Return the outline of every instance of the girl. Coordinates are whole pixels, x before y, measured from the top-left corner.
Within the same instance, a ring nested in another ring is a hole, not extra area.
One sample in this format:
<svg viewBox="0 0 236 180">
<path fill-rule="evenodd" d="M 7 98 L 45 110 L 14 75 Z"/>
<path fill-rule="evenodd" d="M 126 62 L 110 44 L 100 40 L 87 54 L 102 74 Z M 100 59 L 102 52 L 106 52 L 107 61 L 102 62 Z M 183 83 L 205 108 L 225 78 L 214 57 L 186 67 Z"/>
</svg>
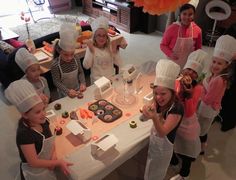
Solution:
<svg viewBox="0 0 236 180">
<path fill-rule="evenodd" d="M 202 48 L 202 34 L 201 30 L 199 26 L 193 22 L 194 18 L 195 11 L 195 7 L 193 5 L 189 4 L 184 4 L 180 9 L 179 21 L 174 23 L 168 27 L 166 31 L 164 33 L 160 46 L 161 50 L 165 53 L 166 56 L 181 66 L 181 70 L 185 64 L 187 60 L 188 55 L 193 51 Z"/>
<path fill-rule="evenodd" d="M 17 64 L 22 70 L 25 74 L 26 75 L 21 78 L 28 80 L 34 87 L 38 94 L 39 94 L 45 105 L 47 105 L 49 101 L 50 97 L 50 92 L 47 81 L 44 77 L 40 76 L 41 73 L 40 66 L 36 57 L 32 54 L 26 49 L 24 48 L 20 48 L 16 53 L 15 60 Z"/>
<path fill-rule="evenodd" d="M 6 98 L 18 109 L 22 116 L 20 120 L 19 120 L 16 138 L 16 141 L 20 156 L 22 162 L 20 166 L 21 175 L 21 179 L 30 180 L 40 180 L 38 179 L 56 180 L 56 177 L 53 171 L 54 167 L 58 167 L 67 175 L 69 172 L 68 166 L 73 165 L 60 159 L 56 159 L 54 145 L 54 140 L 55 136 L 51 132 L 49 127 L 49 123 L 46 119 L 45 114 L 45 106 L 32 85 L 26 80 L 17 80 L 10 84 L 5 93 Z"/>
<path fill-rule="evenodd" d="M 74 56 L 76 43 L 77 33 L 75 25 L 74 25 L 67 23 L 62 25 L 59 34 L 60 32 L 60 40 L 55 45 L 55 50 L 54 54 L 59 54 L 59 56 L 54 56 L 53 64 L 52 65 L 51 69 L 53 81 L 58 90 L 59 96 L 62 97 L 68 96 L 72 98 L 78 96 L 79 92 L 82 92 L 86 90 L 86 85 L 85 78 L 82 66 L 81 65 L 80 58 Z"/>
<path fill-rule="evenodd" d="M 157 63 L 156 70 L 156 77 L 154 83 L 154 87 L 153 91 L 154 97 L 154 103 L 151 105 L 143 107 L 143 115 L 147 118 L 152 120 L 154 125 L 151 131 L 148 154 L 145 171 L 144 180 L 163 180 L 170 162 L 173 151 L 173 145 L 175 137 L 176 132 L 179 125 L 184 112 L 182 104 L 178 100 L 175 94 L 174 87 L 175 80 L 179 74 L 180 68 L 178 65 L 171 61 L 162 59 Z"/>
<path fill-rule="evenodd" d="M 110 40 L 107 32 L 108 28 L 108 21 L 107 19 L 103 17 L 98 17 L 92 24 L 92 29 L 94 33 L 93 37 L 93 41 L 92 45 L 88 45 L 83 63 L 83 67 L 86 69 L 90 69 L 91 67 L 91 73 L 90 77 L 91 79 L 91 83 L 92 83 L 101 77 L 104 76 L 108 78 L 115 74 L 114 71 L 114 64 L 118 66 L 118 67 L 122 65 L 122 61 L 120 58 L 119 51 L 116 51 L 116 53 L 113 53 L 110 48 Z"/>
<path fill-rule="evenodd" d="M 204 154 L 204 151 L 207 144 L 207 134 L 214 119 L 217 115 L 221 107 L 221 101 L 227 86 L 228 76 L 228 67 L 232 60 L 233 56 L 236 51 L 236 40 L 232 37 L 228 35 L 223 35 L 217 39 L 210 68 L 211 76 L 207 77 L 203 80 L 204 93 L 198 112 L 199 121 L 201 129 L 200 137 L 202 145 L 202 150 L 201 154 Z"/>
<path fill-rule="evenodd" d="M 187 62 L 182 71 L 180 78 L 176 82 L 176 91 L 178 96 L 184 105 L 184 116 L 179 127 L 178 128 L 174 145 L 174 152 L 178 154 L 178 155 L 182 160 L 182 165 L 179 174 L 178 174 L 169 180 L 184 180 L 188 178 L 190 171 L 192 161 L 196 159 L 199 154 L 201 149 L 201 145 L 199 137 L 200 133 L 200 126 L 197 117 L 196 113 L 197 111 L 197 107 L 201 97 L 203 88 L 197 82 L 198 77 L 200 76 L 204 67 L 204 61 L 207 60 L 207 55 L 204 51 L 199 49 L 199 50 L 192 52 L 189 56 Z M 172 165 L 178 165 L 178 159 L 175 154 L 173 154 Z"/>
</svg>

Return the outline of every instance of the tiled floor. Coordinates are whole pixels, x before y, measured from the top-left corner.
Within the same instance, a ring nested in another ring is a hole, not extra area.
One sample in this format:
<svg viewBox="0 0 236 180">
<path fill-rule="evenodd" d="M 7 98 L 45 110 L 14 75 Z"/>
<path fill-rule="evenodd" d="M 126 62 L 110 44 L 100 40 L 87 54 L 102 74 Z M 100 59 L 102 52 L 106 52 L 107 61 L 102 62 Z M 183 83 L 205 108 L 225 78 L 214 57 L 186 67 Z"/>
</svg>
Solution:
<svg viewBox="0 0 236 180">
<path fill-rule="evenodd" d="M 235 164 L 236 156 L 236 145 L 235 141 L 236 137 L 236 129 L 224 133 L 220 131 L 220 123 L 214 123 L 210 131 L 209 137 L 209 141 L 206 155 L 197 158 L 197 159 L 192 165 L 190 177 L 190 180 L 232 180 L 236 179 L 236 168 Z M 159 45 L 161 38 L 161 34 L 157 32 L 146 34 L 139 32 L 131 34 L 122 32 L 128 43 L 128 47 L 124 50 L 121 50 L 121 55 L 123 58 L 125 64 L 140 64 L 150 60 L 155 61 L 165 57 L 160 50 Z M 13 122 L 9 119 L 4 118 L 4 114 L 7 113 L 4 108 L 7 106 L 3 100 L 2 94 L 0 92 L 0 112 L 1 116 L 0 137 L 0 159 L 1 163 L 0 168 L 1 179 L 8 180 L 13 180 L 18 168 L 18 155 L 15 143 L 15 132 L 16 122 Z M 139 180 L 143 179 L 143 174 L 145 166 L 146 151 L 145 149 L 126 162 L 106 177 L 103 180 Z M 202 48 L 209 53 L 209 58 L 212 54 L 212 48 L 206 47 Z M 169 169 L 166 179 L 167 179 L 174 174 L 174 170 Z"/>
</svg>

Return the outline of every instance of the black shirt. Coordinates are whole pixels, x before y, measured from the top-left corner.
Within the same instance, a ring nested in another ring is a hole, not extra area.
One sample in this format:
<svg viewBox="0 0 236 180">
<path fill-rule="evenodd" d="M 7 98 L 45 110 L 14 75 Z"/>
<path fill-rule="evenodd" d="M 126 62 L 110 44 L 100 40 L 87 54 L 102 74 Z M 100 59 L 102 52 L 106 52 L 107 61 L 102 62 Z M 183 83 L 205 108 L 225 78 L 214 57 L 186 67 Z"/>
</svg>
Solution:
<svg viewBox="0 0 236 180">
<path fill-rule="evenodd" d="M 22 118 L 19 122 L 17 130 L 16 141 L 16 142 L 22 162 L 27 162 L 22 151 L 20 147 L 20 145 L 33 144 L 35 144 L 35 146 L 37 154 L 40 153 L 41 149 L 42 149 L 43 137 L 41 134 L 42 134 L 45 136 L 45 140 L 46 139 L 52 136 L 52 134 L 49 127 L 49 122 L 47 121 L 43 124 L 41 124 L 43 130 L 44 131 L 40 134 L 26 125 L 27 124 L 23 123 L 23 119 Z"/>
<path fill-rule="evenodd" d="M 181 116 L 181 120 L 182 120 L 183 114 L 184 116 L 184 107 L 182 103 L 180 102 L 175 102 L 168 111 L 164 113 L 164 120 L 166 120 L 166 117 L 170 114 L 176 114 Z M 180 124 L 180 123 L 182 121 L 180 121 L 176 127 L 170 132 L 167 135 L 168 140 L 172 143 L 174 143 L 175 138 L 176 136 L 176 132 Z M 157 113 L 158 112 L 161 110 L 157 109 Z"/>
</svg>

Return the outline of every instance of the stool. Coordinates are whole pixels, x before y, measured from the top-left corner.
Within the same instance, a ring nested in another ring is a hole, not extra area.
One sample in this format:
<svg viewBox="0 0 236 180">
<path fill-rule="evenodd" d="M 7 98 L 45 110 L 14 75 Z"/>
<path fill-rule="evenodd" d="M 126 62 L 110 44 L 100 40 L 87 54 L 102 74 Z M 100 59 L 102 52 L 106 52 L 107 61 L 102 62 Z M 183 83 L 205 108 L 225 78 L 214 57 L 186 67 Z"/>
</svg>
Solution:
<svg viewBox="0 0 236 180">
<path fill-rule="evenodd" d="M 214 20 L 214 22 L 212 30 L 210 37 L 209 46 L 211 46 L 213 42 L 213 38 L 214 40 L 214 41 L 219 37 L 214 38 L 215 35 L 215 30 L 217 22 L 218 21 L 224 20 L 228 18 L 229 17 L 231 13 L 231 9 L 229 5 L 225 2 L 221 0 L 213 0 L 206 4 L 205 10 L 206 14 L 212 19 Z M 219 36 L 218 34 L 217 36 Z"/>
</svg>

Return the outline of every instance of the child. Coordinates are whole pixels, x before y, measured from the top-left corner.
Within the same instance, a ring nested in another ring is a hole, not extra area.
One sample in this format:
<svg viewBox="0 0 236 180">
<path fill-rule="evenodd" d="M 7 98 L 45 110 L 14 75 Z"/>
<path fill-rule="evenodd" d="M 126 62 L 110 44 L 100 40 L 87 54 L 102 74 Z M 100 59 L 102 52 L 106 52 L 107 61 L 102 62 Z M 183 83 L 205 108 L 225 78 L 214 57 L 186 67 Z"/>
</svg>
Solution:
<svg viewBox="0 0 236 180">
<path fill-rule="evenodd" d="M 25 71 L 25 76 L 23 76 L 23 79 L 25 79 L 29 81 L 34 87 L 42 99 L 45 105 L 47 105 L 49 101 L 50 97 L 50 92 L 47 81 L 44 77 L 40 76 L 41 73 L 40 66 L 36 57 L 32 54 L 26 49 L 25 48 L 20 48 L 17 52 L 16 51 L 15 60 L 18 65 L 22 70 L 24 73 Z"/>
<path fill-rule="evenodd" d="M 67 174 L 69 173 L 68 166 L 73 165 L 60 159 L 56 159 L 55 152 L 55 146 L 54 142 L 55 136 L 51 132 L 49 127 L 49 123 L 46 119 L 45 114 L 45 106 L 44 104 L 32 85 L 26 80 L 22 79 L 12 82 L 6 90 L 5 93 L 6 98 L 18 109 L 22 116 L 20 120 L 19 120 L 16 138 L 17 147 L 18 147 L 20 157 L 22 162 L 20 166 L 21 176 L 21 180 L 35 180 L 39 179 L 56 180 L 56 177 L 53 171 L 54 167 L 60 167 L 63 173 Z"/>
<path fill-rule="evenodd" d="M 201 145 L 199 137 L 200 133 L 200 126 L 197 117 L 196 113 L 197 111 L 197 107 L 201 97 L 203 89 L 201 85 L 196 81 L 201 74 L 204 67 L 204 63 L 207 59 L 207 53 L 200 49 L 199 50 L 192 52 L 189 56 L 186 64 L 183 69 L 180 77 L 176 82 L 176 91 L 178 96 L 184 105 L 184 116 L 179 127 L 178 128 L 174 145 L 174 152 L 178 154 L 178 155 L 182 160 L 182 165 L 179 174 L 178 174 L 169 180 L 184 180 L 188 178 L 190 171 L 192 161 L 196 159 L 199 154 L 201 149 Z M 178 160 L 174 153 L 171 164 L 174 165 L 178 165 Z"/>
<path fill-rule="evenodd" d="M 228 76 L 228 67 L 232 60 L 233 56 L 236 51 L 236 40 L 232 37 L 228 35 L 223 35 L 217 39 L 210 67 L 211 77 L 206 77 L 203 81 L 204 93 L 198 112 L 199 121 L 201 129 L 200 137 L 202 145 L 202 150 L 201 154 L 203 154 L 206 146 L 207 138 L 207 134 L 214 119 L 217 115 L 221 107 L 221 101 L 227 86 Z"/>
<path fill-rule="evenodd" d="M 79 92 L 82 92 L 86 90 L 86 85 L 85 78 L 82 66 L 81 65 L 80 58 L 74 55 L 75 51 L 76 43 L 77 33 L 75 25 L 67 23 L 66 23 L 61 26 L 60 31 L 60 40 L 55 45 L 55 50 L 59 55 L 58 57 L 54 57 L 53 63 L 51 69 L 53 81 L 55 86 L 57 87 L 58 91 L 60 97 L 64 97 L 68 95 L 69 97 L 73 98 L 78 96 Z"/>
<path fill-rule="evenodd" d="M 181 69 L 183 68 L 187 60 L 189 54 L 195 50 L 200 49 L 201 49 L 202 45 L 202 32 L 200 27 L 194 22 L 194 18 L 196 10 L 194 6 L 193 7 L 194 2 L 189 3 L 185 4 L 180 7 L 179 20 L 180 21 L 175 22 L 168 27 L 164 33 L 163 36 L 160 46 L 160 48 L 167 57 L 175 62 L 180 65 Z"/>
<path fill-rule="evenodd" d="M 156 77 L 154 83 L 153 96 L 154 94 L 154 103 L 150 106 L 143 106 L 143 115 L 147 118 L 152 120 L 154 125 L 151 131 L 148 154 L 144 178 L 146 180 L 163 180 L 169 165 L 173 151 L 173 146 L 176 132 L 182 118 L 184 111 L 182 104 L 178 100 L 175 94 L 174 87 L 175 81 L 179 73 L 180 69 L 178 65 L 173 62 L 169 60 L 161 60 L 157 63 L 156 70 Z"/>
<path fill-rule="evenodd" d="M 92 83 L 98 79 L 103 76 L 110 78 L 113 74 L 114 76 L 114 64 L 118 66 L 118 67 L 122 65 L 122 61 L 120 58 L 119 51 L 113 52 L 110 48 L 110 40 L 107 32 L 108 26 L 108 21 L 107 19 L 103 17 L 98 17 L 92 24 L 92 29 L 94 33 L 93 38 L 93 44 L 87 47 L 85 57 L 83 62 L 83 66 L 86 70 L 91 68 L 91 73 L 90 77 L 91 79 L 91 83 Z"/>
</svg>

